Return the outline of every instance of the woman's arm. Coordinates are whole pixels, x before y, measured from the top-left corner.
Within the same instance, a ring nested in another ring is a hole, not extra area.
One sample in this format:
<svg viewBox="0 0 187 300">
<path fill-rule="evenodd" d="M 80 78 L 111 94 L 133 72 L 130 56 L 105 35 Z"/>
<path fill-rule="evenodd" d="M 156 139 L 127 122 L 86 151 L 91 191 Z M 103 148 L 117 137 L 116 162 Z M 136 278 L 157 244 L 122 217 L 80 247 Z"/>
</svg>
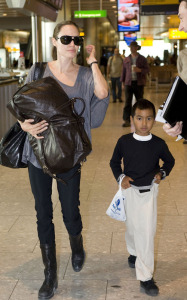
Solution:
<svg viewBox="0 0 187 300">
<path fill-rule="evenodd" d="M 91 66 L 92 71 L 93 75 L 94 83 L 94 93 L 99 99 L 103 99 L 107 97 L 109 92 L 107 83 L 101 72 L 97 63 L 93 63 Z M 95 57 L 95 46 L 91 45 L 87 45 L 89 46 L 86 46 L 87 54 L 88 52 L 89 56 L 87 59 L 87 63 L 90 64 L 95 61 L 97 61 Z"/>
</svg>

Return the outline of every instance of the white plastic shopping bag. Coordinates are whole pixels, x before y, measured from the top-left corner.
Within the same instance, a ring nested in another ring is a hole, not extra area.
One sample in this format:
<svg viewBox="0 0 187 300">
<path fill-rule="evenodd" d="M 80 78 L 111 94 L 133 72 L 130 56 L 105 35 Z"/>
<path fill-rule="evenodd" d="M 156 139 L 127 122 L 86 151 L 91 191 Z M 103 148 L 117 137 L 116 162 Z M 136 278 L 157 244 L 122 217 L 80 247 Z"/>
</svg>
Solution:
<svg viewBox="0 0 187 300">
<path fill-rule="evenodd" d="M 119 221 L 124 221 L 124 223 L 126 219 L 125 208 L 124 204 L 125 198 L 122 193 L 121 182 L 124 177 L 123 175 L 120 179 L 119 185 L 119 189 L 112 200 L 112 201 L 106 212 L 106 214 L 112 218 L 113 218 Z"/>
</svg>

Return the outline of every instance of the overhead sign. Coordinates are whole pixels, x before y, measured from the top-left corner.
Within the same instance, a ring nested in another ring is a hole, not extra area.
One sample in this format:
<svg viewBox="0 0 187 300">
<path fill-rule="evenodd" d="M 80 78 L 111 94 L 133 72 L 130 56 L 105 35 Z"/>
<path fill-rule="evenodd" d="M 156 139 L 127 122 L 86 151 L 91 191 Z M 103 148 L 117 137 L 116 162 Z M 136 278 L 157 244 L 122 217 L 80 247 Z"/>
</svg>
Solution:
<svg viewBox="0 0 187 300">
<path fill-rule="evenodd" d="M 172 5 L 177 4 L 178 6 L 179 2 L 178 0 L 141 0 L 141 5 Z"/>
<path fill-rule="evenodd" d="M 178 10 L 179 2 L 178 0 L 141 0 L 141 8 L 142 6 L 141 14 L 144 15 L 174 15 L 178 14 Z"/>
<path fill-rule="evenodd" d="M 118 9 L 118 31 L 121 32 L 131 32 L 131 31 L 135 32 L 136 31 L 140 31 L 140 7 L 139 0 L 119 0 L 117 1 Z"/>
<path fill-rule="evenodd" d="M 182 31 L 180 31 L 176 28 L 170 28 L 169 31 L 169 39 L 187 39 L 187 33 L 186 33 Z"/>
<path fill-rule="evenodd" d="M 153 39 L 144 39 L 146 40 L 141 40 L 141 46 L 153 46 Z"/>
<path fill-rule="evenodd" d="M 137 40 L 137 36 L 135 32 L 124 32 L 124 39 L 127 45 L 130 46 L 130 45 L 132 41 L 136 41 Z"/>
<path fill-rule="evenodd" d="M 105 10 L 87 10 L 85 11 L 74 11 L 74 18 L 96 18 L 107 17 L 107 11 Z"/>
</svg>

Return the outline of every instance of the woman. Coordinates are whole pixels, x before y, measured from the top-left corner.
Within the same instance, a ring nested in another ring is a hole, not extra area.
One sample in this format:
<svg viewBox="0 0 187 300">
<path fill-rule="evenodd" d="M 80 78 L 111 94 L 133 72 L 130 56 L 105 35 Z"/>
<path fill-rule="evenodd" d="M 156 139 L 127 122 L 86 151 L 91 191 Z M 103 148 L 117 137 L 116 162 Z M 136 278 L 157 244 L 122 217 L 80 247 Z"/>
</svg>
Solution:
<svg viewBox="0 0 187 300">
<path fill-rule="evenodd" d="M 43 77 L 51 76 L 57 80 L 70 98 L 75 97 L 80 97 L 85 100 L 86 108 L 84 113 L 85 123 L 85 129 L 91 141 L 91 129 L 100 126 L 104 118 L 109 101 L 108 88 L 107 84 L 99 69 L 95 56 L 95 48 L 93 45 L 85 46 L 88 54 L 87 62 L 90 66 L 90 68 L 83 67 L 76 64 L 73 61 L 83 40 L 79 35 L 79 30 L 76 24 L 68 20 L 67 22 L 58 24 L 55 28 L 52 40 L 53 46 L 53 60 L 47 64 Z M 57 281 L 57 270 L 55 240 L 54 226 L 52 221 L 53 217 L 53 211 L 51 198 L 52 190 L 52 178 L 43 172 L 30 146 L 28 140 L 26 140 L 22 160 L 27 161 L 31 187 L 35 200 L 35 207 L 37 214 L 37 226 L 40 245 L 44 266 L 45 279 L 42 286 L 39 291 L 39 299 L 49 299 L 53 296 L 58 284 Z M 57 177 L 64 179 L 71 178 L 68 182 L 67 186 L 62 184 L 61 182 L 57 182 L 57 186 L 62 209 L 63 219 L 68 232 L 72 251 L 72 266 L 74 271 L 78 272 L 82 269 L 85 258 L 85 253 L 83 247 L 83 242 L 81 233 L 82 229 L 82 224 L 79 206 L 80 173 L 72 177 L 72 175 L 80 168 L 79 164 L 67 172 L 62 174 L 57 174 Z M 44 120 L 32 126 L 33 118 L 20 123 L 23 130 L 30 133 L 37 139 L 45 138 L 40 134 L 47 129 L 48 123 Z M 27 76 L 26 83 L 32 81 L 35 67 L 34 65 Z M 76 102 L 75 107 L 78 112 L 82 110 Z"/>
</svg>

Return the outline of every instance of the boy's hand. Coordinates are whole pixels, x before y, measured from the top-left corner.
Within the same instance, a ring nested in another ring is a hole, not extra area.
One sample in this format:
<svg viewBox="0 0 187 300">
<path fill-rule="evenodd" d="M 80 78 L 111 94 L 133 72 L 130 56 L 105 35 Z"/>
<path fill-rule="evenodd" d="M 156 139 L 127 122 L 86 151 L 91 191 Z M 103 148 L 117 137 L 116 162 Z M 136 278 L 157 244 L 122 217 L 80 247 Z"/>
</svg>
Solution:
<svg viewBox="0 0 187 300">
<path fill-rule="evenodd" d="M 162 178 L 162 174 L 160 172 L 156 174 L 154 178 L 155 178 L 155 181 L 154 182 L 158 184 L 160 184 L 161 178 Z"/>
<path fill-rule="evenodd" d="M 135 181 L 133 179 L 128 176 L 125 176 L 122 181 L 121 186 L 123 189 L 127 189 L 127 188 L 131 187 L 130 181 Z"/>
</svg>

